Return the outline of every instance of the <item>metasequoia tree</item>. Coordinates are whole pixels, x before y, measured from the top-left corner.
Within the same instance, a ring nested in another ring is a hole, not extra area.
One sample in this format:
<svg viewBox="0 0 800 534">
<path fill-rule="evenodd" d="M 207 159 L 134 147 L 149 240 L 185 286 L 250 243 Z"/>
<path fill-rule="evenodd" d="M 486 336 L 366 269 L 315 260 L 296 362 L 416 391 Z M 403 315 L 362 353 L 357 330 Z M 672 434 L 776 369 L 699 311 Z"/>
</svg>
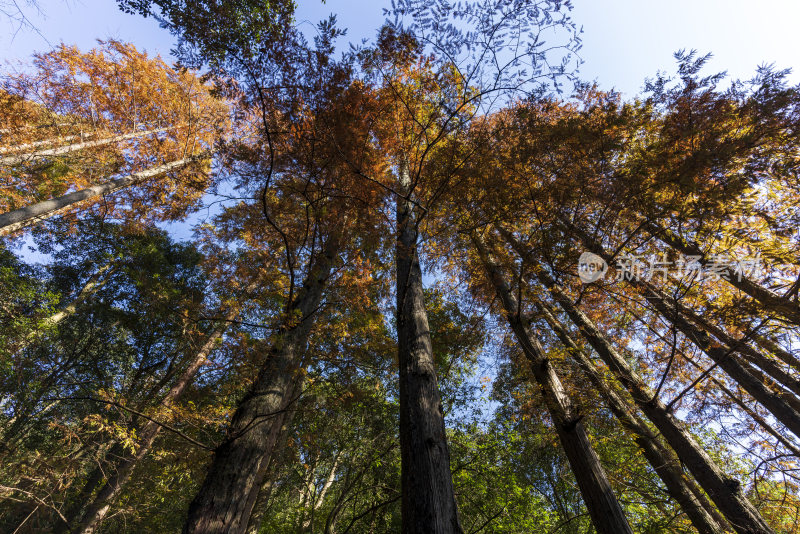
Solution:
<svg viewBox="0 0 800 534">
<path fill-rule="evenodd" d="M 547 53 L 537 39 L 545 26 L 570 28 L 570 21 L 557 2 L 492 2 L 488 4 L 469 3 L 455 6 L 448 3 L 407 1 L 393 4 L 395 21 L 381 28 L 376 49 L 362 55 L 366 72 L 380 88 L 379 99 L 387 104 L 380 110 L 378 139 L 388 152 L 394 172 L 391 181 L 356 170 L 365 180 L 385 183 L 396 199 L 396 310 L 400 380 L 400 431 L 403 491 L 403 532 L 462 532 L 452 488 L 448 449 L 422 290 L 421 248 L 422 227 L 431 210 L 435 210 L 441 193 L 457 184 L 456 171 L 468 156 L 460 141 L 476 114 L 487 111 L 514 92 L 531 92 L 544 87 L 543 79 L 564 76 L 574 41 L 568 37 L 557 67 L 550 68 Z M 508 63 L 483 62 L 489 56 L 496 57 L 509 53 Z"/>
<path fill-rule="evenodd" d="M 752 506 L 741 494 L 738 489 L 740 484 L 727 478 L 703 449 L 677 421 L 645 383 L 631 368 L 624 358 L 603 335 L 585 314 L 575 307 L 571 299 L 562 292 L 541 264 L 533 264 L 532 269 L 539 280 L 548 290 L 611 370 L 615 372 L 620 382 L 628 388 L 634 400 L 670 443 L 684 463 L 697 479 L 737 532 L 770 532 L 770 529 Z M 527 262 L 534 258 L 509 233 L 505 236 L 514 243 Z"/>
<path fill-rule="evenodd" d="M 725 522 L 693 481 L 683 473 L 679 460 L 673 451 L 667 447 L 642 418 L 632 404 L 615 390 L 605 379 L 602 372 L 567 328 L 556 316 L 555 310 L 545 301 L 537 301 L 536 305 L 547 324 L 553 331 L 601 395 L 614 415 L 626 429 L 636 436 L 635 439 L 649 463 L 664 483 L 671 497 L 677 501 L 683 511 L 687 515 L 698 532 L 705 533 L 722 532 Z"/>
<path fill-rule="evenodd" d="M 173 70 L 159 58 L 150 58 L 130 45 L 110 40 L 88 54 L 64 45 L 52 52 L 35 56 L 33 73 L 7 74 L 2 85 L 5 97 L 15 104 L 11 108 L 19 118 L 13 120 L 15 127 L 3 134 L 3 155 L 0 159 L 3 177 L 14 182 L 4 203 L 9 212 L 2 214 L 0 232 L 9 233 L 43 219 L 74 208 L 75 204 L 110 194 L 133 185 L 139 186 L 125 199 L 133 212 L 145 199 L 162 204 L 164 216 L 175 216 L 197 201 L 209 180 L 192 164 L 206 157 L 227 123 L 222 104 L 210 96 L 209 91 L 191 72 Z M 35 201 L 68 191 L 72 191 L 53 200 Z"/>
<path fill-rule="evenodd" d="M 420 39 L 433 45 L 434 61 L 425 60 L 413 36 L 400 26 L 395 30 L 388 27 L 382 32 L 377 55 L 368 51 L 364 56 L 367 70 L 395 103 L 374 116 L 399 118 L 408 128 L 393 140 L 378 132 L 377 137 L 390 151 L 397 181 L 384 186 L 397 195 L 398 335 L 401 347 L 401 376 L 412 380 L 423 370 L 427 379 L 401 387 L 402 440 L 407 474 L 430 489 L 414 493 L 406 483 L 406 531 L 434 528 L 443 531 L 460 530 L 451 487 L 443 420 L 438 404 L 437 384 L 431 365 L 416 244 L 420 220 L 416 189 L 431 150 L 457 132 L 476 108 L 480 98 L 489 95 L 501 99 L 508 79 L 528 91 L 542 78 L 564 73 L 564 66 L 548 70 L 546 54 L 535 38 L 545 25 L 568 25 L 568 20 L 552 21 L 562 7 L 557 3 L 541 2 L 531 5 L 525 2 L 487 6 L 468 5 L 465 9 L 409 3 L 396 7 L 397 16 L 411 15 L 414 27 L 431 29 L 424 12 L 436 13 L 440 23 L 449 25 L 449 36 L 431 32 L 435 40 Z M 244 82 L 249 100 L 259 106 L 270 157 L 267 176 L 269 182 L 280 140 L 271 138 L 266 98 L 279 97 L 291 104 L 296 89 L 285 83 L 277 93 L 269 88 L 277 80 L 287 81 L 289 73 L 281 73 L 282 63 L 293 51 L 291 41 L 284 36 L 284 42 L 259 49 L 235 36 L 222 45 L 216 35 L 206 36 L 197 31 L 200 24 L 215 24 L 186 11 L 180 4 L 162 3 L 163 19 L 181 36 L 185 61 L 204 63 L 239 77 Z M 505 68 L 485 69 L 480 60 L 482 54 L 499 53 L 504 46 L 520 54 Z M 369 184 L 384 184 L 384 175 L 366 170 L 346 152 L 343 158 L 358 177 Z M 470 35 L 458 33 L 455 23 L 471 23 L 486 40 L 477 54 L 469 48 Z M 498 35 L 507 29 L 507 20 L 520 16 L 526 21 L 522 28 L 514 28 L 517 45 L 504 45 Z M 263 39 L 249 24 L 266 14 L 243 5 L 235 15 L 245 15 L 244 34 Z M 427 456 L 425 443 L 431 439 L 437 445 L 433 460 L 415 468 L 412 462 Z M 418 57 L 422 60 L 420 86 L 407 88 L 417 75 L 412 68 Z M 419 112 L 406 113 L 402 108 L 404 100 L 410 101 L 419 100 Z M 521 79 L 517 77 L 522 62 L 530 65 L 534 71 Z M 295 264 L 285 234 L 287 261 L 291 270 Z M 280 60 L 269 71 L 264 62 L 267 57 Z M 419 405 L 427 407 L 413 414 L 404 410 Z M 129 6 L 149 13 L 150 4 Z M 452 51 L 462 55 L 460 63 L 454 65 Z M 447 185 L 441 180 L 431 188 L 435 199 L 435 188 Z M 265 213 L 268 225 L 276 227 L 269 214 Z M 413 123 L 420 118 L 424 121 L 419 129 Z M 324 35 L 318 42 L 330 47 Z M 232 15 L 222 8 L 223 18 Z M 420 495 L 416 502 L 411 501 L 413 495 Z M 234 27 L 243 25 L 239 17 Z M 506 14 L 495 20 L 497 12 Z"/>
<path fill-rule="evenodd" d="M 269 319 L 276 324 L 269 351 L 254 383 L 235 411 L 225 439 L 216 449 L 206 479 L 190 508 L 185 532 L 243 532 L 247 526 L 267 469 L 278 450 L 283 430 L 290 425 L 295 404 L 304 387 L 308 339 L 321 308 L 325 306 L 327 289 L 336 279 L 343 262 L 353 262 L 357 250 L 375 246 L 359 239 L 367 229 L 380 225 L 381 214 L 368 211 L 381 196 L 376 184 L 363 184 L 347 166 L 354 161 L 372 175 L 380 166 L 380 157 L 368 138 L 368 119 L 373 100 L 368 89 L 350 76 L 352 57 L 336 64 L 332 58 L 332 40 L 339 34 L 332 22 L 319 25 L 322 35 L 311 49 L 297 32 L 287 37 L 281 46 L 296 47 L 293 65 L 287 65 L 285 71 L 263 73 L 263 78 L 244 78 L 239 95 L 245 119 L 256 123 L 250 126 L 256 133 L 253 140 L 241 139 L 231 144 L 225 162 L 238 187 L 251 201 L 232 206 L 220 215 L 221 239 L 252 249 L 263 260 L 280 262 L 284 288 L 278 317 Z M 245 64 L 259 65 L 275 56 L 266 55 L 245 59 Z M 270 259 L 264 248 L 282 251 L 276 259 Z M 293 83 L 296 93 L 285 94 L 285 83 Z"/>
</svg>

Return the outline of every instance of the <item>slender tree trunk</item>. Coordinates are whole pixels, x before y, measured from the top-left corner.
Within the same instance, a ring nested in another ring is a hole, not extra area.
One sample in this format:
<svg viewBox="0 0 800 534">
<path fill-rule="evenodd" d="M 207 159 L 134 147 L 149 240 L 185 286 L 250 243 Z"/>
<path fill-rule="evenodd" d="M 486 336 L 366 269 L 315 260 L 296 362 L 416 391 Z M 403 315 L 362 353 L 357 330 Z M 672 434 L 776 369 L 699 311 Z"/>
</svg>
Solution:
<svg viewBox="0 0 800 534">
<path fill-rule="evenodd" d="M 637 414 L 637 409 L 619 394 L 606 382 L 601 373 L 585 352 L 580 348 L 566 328 L 556 317 L 549 305 L 543 302 L 537 302 L 537 306 L 541 309 L 545 319 L 605 401 L 611 411 L 624 427 L 635 435 L 635 441 L 641 450 L 645 458 L 665 485 L 670 496 L 676 501 L 700 534 L 721 534 L 725 530 L 714 516 L 715 510 L 692 480 L 685 476 L 680 466 L 680 461 L 674 453 L 665 447 L 657 436 Z"/>
<path fill-rule="evenodd" d="M 189 157 L 167 163 L 114 180 L 105 184 L 91 186 L 82 190 L 66 194 L 59 197 L 5 213 L 0 214 L 0 236 L 8 234 L 59 214 L 71 208 L 80 202 L 116 192 L 121 189 L 134 185 L 146 179 L 184 167 L 199 159 L 195 157 Z"/>
<path fill-rule="evenodd" d="M 136 452 L 131 456 L 123 458 L 115 467 L 112 474 L 85 511 L 79 523 L 74 530 L 78 534 L 90 534 L 95 532 L 102 522 L 111 506 L 119 495 L 131 476 L 133 471 L 139 463 L 149 452 L 155 439 L 161 430 L 161 426 L 156 422 L 147 420 L 140 430 Z M 184 392 L 221 338 L 230 321 L 234 320 L 238 315 L 238 311 L 230 311 L 226 318 L 226 322 L 213 331 L 189 365 L 184 371 L 159 404 L 160 408 L 170 408 Z"/>
<path fill-rule="evenodd" d="M 770 338 L 755 333 L 751 337 L 758 346 L 774 355 L 783 362 L 794 369 L 796 371 L 800 372 L 800 359 L 783 348 Z"/>
<path fill-rule="evenodd" d="M 4 147 L 0 147 L 0 155 L 17 152 L 21 152 L 38 148 L 44 146 L 53 145 L 57 143 L 68 143 L 77 140 L 83 141 L 85 138 L 94 136 L 95 134 L 91 132 L 87 133 L 82 133 L 78 135 L 73 135 L 44 140 L 21 145 Z M 4 132 L 0 129 L 0 134 Z"/>
<path fill-rule="evenodd" d="M 339 466 L 339 462 L 341 451 L 339 451 L 334 457 L 332 465 L 326 480 L 318 494 L 314 492 L 311 493 L 312 500 L 310 510 L 310 517 L 304 520 L 301 529 L 302 532 L 314 532 L 314 527 L 315 513 L 323 504 L 327 493 L 334 483 Z"/>
<path fill-rule="evenodd" d="M 458 534 L 462 532 L 453 489 L 449 452 L 426 311 L 423 296 L 422 276 L 417 249 L 418 231 L 413 202 L 398 196 L 397 203 L 397 243 L 396 247 L 397 323 L 399 375 L 402 514 L 402 534 Z M 410 179 L 407 167 L 402 164 L 400 174 L 400 194 L 411 195 Z"/>
<path fill-rule="evenodd" d="M 102 278 L 105 273 L 112 269 L 112 264 L 105 264 L 96 271 L 83 286 L 75 299 L 63 309 L 55 313 L 43 321 L 45 326 L 49 328 L 57 325 L 66 318 L 75 313 L 78 307 L 93 295 L 99 289 L 103 286 L 105 282 Z"/>
<path fill-rule="evenodd" d="M 323 290 L 331 274 L 338 251 L 335 240 L 331 239 L 323 252 L 317 255 L 302 288 L 287 309 L 285 321 L 255 382 L 234 413 L 225 440 L 216 448 L 204 482 L 189 508 L 188 517 L 183 529 L 184 534 L 241 534 L 246 530 L 266 469 L 280 439 L 280 429 L 287 423 L 281 415 L 291 409 L 304 378 L 302 366 L 310 331 L 323 296 Z"/>
<path fill-rule="evenodd" d="M 67 520 L 59 520 L 53 529 L 53 534 L 65 534 L 70 532 L 71 526 L 76 523 L 80 516 L 82 510 L 93 494 L 103 481 L 105 474 L 105 469 L 101 466 L 101 461 L 108 458 L 113 458 L 124 454 L 124 448 L 120 442 L 114 442 L 98 461 L 98 464 L 91 471 L 86 481 L 78 493 L 71 501 L 62 515 Z"/>
<path fill-rule="evenodd" d="M 11 156 L 8 156 L 0 158 L 0 165 L 9 166 L 18 165 L 31 160 L 47 157 L 63 156 L 81 150 L 142 137 L 174 129 L 174 126 L 124 134 L 108 138 L 91 141 L 87 141 L 69 145 Z M 25 149 L 30 147 L 25 145 L 19 148 Z"/>
<path fill-rule="evenodd" d="M 765 288 L 743 275 L 740 276 L 727 266 L 720 270 L 720 275 L 728 281 L 731 285 L 750 296 L 762 305 L 767 310 L 782 316 L 796 325 L 800 325 L 800 305 Z M 708 262 L 700 247 L 696 244 L 688 242 L 670 230 L 647 220 L 643 225 L 644 230 L 656 237 L 669 246 L 686 255 L 700 256 L 700 262 L 704 265 Z"/>
<path fill-rule="evenodd" d="M 573 472 L 592 521 L 599 534 L 621 534 L 633 532 L 613 491 L 598 457 L 587 436 L 579 409 L 575 408 L 565 391 L 555 370 L 545 355 L 540 343 L 523 323 L 518 302 L 511 292 L 499 267 L 491 256 L 480 236 L 474 233 L 472 239 L 505 312 L 511 328 L 529 363 L 531 371 L 537 383 Z"/>
<path fill-rule="evenodd" d="M 711 358 L 722 370 L 732 378 L 748 393 L 794 434 L 800 437 L 800 413 L 778 392 L 773 391 L 758 378 L 755 371 L 750 365 L 738 358 L 732 347 L 715 342 L 705 331 L 693 325 L 667 302 L 656 293 L 645 290 L 645 298 L 661 315 L 672 322 L 680 332 Z"/>
<path fill-rule="evenodd" d="M 754 410 L 748 404 L 716 378 L 711 376 L 711 380 L 715 387 L 724 393 L 744 412 L 749 416 L 765 431 L 772 436 L 795 456 L 800 458 L 800 448 L 777 430 Z M 687 361 L 697 369 L 703 371 L 703 367 L 692 359 L 687 358 Z"/>
<path fill-rule="evenodd" d="M 743 493 L 740 482 L 725 475 L 685 427 L 672 414 L 595 325 L 572 301 L 543 270 L 537 269 L 538 263 L 523 245 L 508 231 L 500 228 L 500 232 L 522 257 L 533 266 L 539 279 L 616 377 L 630 393 L 635 403 L 652 422 L 731 525 L 740 534 L 773 534 L 771 529 Z"/>
<path fill-rule="evenodd" d="M 103 286 L 106 280 L 101 277 L 111 269 L 113 264 L 107 264 L 102 266 L 93 274 L 82 288 L 74 300 L 62 309 L 43 320 L 42 328 L 28 334 L 18 347 L 14 351 L 21 351 L 36 339 L 42 332 L 42 330 L 53 328 L 62 322 L 62 321 L 76 312 L 78 307 L 91 297 L 95 292 Z"/>
<path fill-rule="evenodd" d="M 80 126 L 80 123 L 51 123 L 53 124 L 31 125 L 22 125 L 16 128 L 8 128 L 0 129 L 0 135 L 10 133 L 16 132 L 21 130 L 32 129 L 54 128 L 63 127 L 67 127 Z"/>
</svg>

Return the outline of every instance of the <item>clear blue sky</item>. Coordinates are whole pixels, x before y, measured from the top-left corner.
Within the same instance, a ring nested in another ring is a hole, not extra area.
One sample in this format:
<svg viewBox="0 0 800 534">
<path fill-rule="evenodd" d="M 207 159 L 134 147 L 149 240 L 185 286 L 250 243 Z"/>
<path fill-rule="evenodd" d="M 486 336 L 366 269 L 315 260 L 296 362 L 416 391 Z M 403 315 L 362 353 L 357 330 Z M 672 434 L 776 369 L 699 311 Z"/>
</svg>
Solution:
<svg viewBox="0 0 800 534">
<path fill-rule="evenodd" d="M 672 53 L 681 48 L 693 48 L 714 53 L 712 70 L 727 70 L 736 77 L 749 78 L 759 63 L 774 62 L 781 67 L 799 67 L 800 53 L 800 2 L 796 0 L 760 0 L 756 2 L 741 0 L 574 0 L 573 18 L 584 28 L 582 56 L 585 62 L 581 69 L 582 78 L 597 81 L 603 89 L 615 88 L 630 96 L 639 92 L 645 77 L 651 77 L 659 70 L 673 71 Z M 13 28 L 4 20 L 0 20 L 0 58 L 7 60 L 25 59 L 34 51 L 47 49 L 60 41 L 86 48 L 91 47 L 97 38 L 113 37 L 129 41 L 151 52 L 168 56 L 173 39 L 153 21 L 120 13 L 114 0 L 39 0 L 43 17 L 30 7 L 26 11 L 42 35 L 23 29 L 12 37 Z M 348 39 L 371 38 L 382 21 L 381 7 L 389 2 L 362 0 L 329 0 L 324 5 L 318 0 L 299 0 L 298 22 L 307 21 L 309 25 L 333 12 L 338 13 L 341 26 L 349 28 Z M 800 71 L 793 76 L 794 82 L 800 82 Z"/>
</svg>

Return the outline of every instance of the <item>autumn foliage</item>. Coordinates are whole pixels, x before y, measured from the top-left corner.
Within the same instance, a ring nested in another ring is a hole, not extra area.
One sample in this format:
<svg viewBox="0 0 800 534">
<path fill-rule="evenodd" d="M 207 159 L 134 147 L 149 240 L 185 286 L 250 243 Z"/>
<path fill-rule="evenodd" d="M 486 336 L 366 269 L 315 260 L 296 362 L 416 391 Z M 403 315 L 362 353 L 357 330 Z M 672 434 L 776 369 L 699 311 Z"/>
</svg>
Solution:
<svg viewBox="0 0 800 534">
<path fill-rule="evenodd" d="M 126 10 L 157 17 L 178 39 L 176 66 L 112 39 L 87 52 L 65 45 L 35 56 L 29 69 L 3 73 L 0 89 L 0 221 L 8 234 L 0 253 L 0 530 L 11 532 L 405 532 L 791 533 L 800 529 L 800 356 L 800 261 L 797 256 L 800 140 L 800 88 L 789 85 L 786 72 L 763 67 L 746 83 L 706 74 L 708 56 L 679 52 L 676 77 L 657 76 L 632 100 L 581 82 L 566 67 L 575 42 L 569 40 L 561 67 L 548 64 L 524 35 L 547 23 L 574 29 L 557 2 L 465 3 L 401 1 L 392 9 L 407 25 L 386 23 L 373 41 L 341 53 L 334 43 L 344 35 L 332 18 L 319 24 L 311 41 L 291 22 L 291 3 L 207 2 L 203 13 L 180 1 L 120 2 Z M 587 253 L 608 271 L 592 280 L 579 277 L 578 262 Z M 565 79 L 575 83 L 572 93 L 552 93 Z M 36 247 L 42 261 L 20 246 Z"/>
</svg>

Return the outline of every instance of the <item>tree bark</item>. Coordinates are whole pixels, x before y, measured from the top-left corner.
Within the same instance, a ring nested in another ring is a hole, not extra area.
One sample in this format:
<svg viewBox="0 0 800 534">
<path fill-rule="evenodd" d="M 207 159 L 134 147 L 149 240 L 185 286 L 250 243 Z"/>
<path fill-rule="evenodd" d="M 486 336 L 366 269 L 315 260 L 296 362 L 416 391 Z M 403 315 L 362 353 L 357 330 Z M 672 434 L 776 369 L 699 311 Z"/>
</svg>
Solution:
<svg viewBox="0 0 800 534">
<path fill-rule="evenodd" d="M 482 239 L 477 233 L 473 233 L 472 239 L 498 297 L 502 304 L 511 328 L 530 365 L 530 369 L 542 395 L 577 482 L 592 521 L 599 534 L 620 534 L 633 532 L 613 491 L 598 457 L 589 440 L 582 422 L 582 416 L 566 393 L 554 368 L 546 357 L 540 344 L 522 321 L 519 305 L 512 293 L 499 267 L 491 255 Z"/>
<path fill-rule="evenodd" d="M 742 399 L 728 388 L 714 376 L 710 378 L 712 383 L 738 406 L 744 412 L 750 417 L 765 431 L 772 436 L 796 457 L 800 458 L 800 448 L 785 436 L 779 432 Z M 703 370 L 700 364 L 691 359 L 687 358 L 687 361 L 697 369 L 702 371 Z"/>
<path fill-rule="evenodd" d="M 678 504 L 700 534 L 722 534 L 725 530 L 714 516 L 716 511 L 695 485 L 694 481 L 685 476 L 680 466 L 680 461 L 674 453 L 664 446 L 658 437 L 637 414 L 637 409 L 627 400 L 620 395 L 606 382 L 601 373 L 585 352 L 580 348 L 566 328 L 555 316 L 554 312 L 546 302 L 536 302 L 547 322 L 570 354 L 606 402 L 610 410 L 619 421 L 622 426 L 634 434 L 636 442 L 648 462 L 665 485 L 669 494 Z"/>
<path fill-rule="evenodd" d="M 256 380 L 248 394 L 243 398 L 233 416 L 225 439 L 215 450 L 206 478 L 190 507 L 183 534 L 240 534 L 245 532 L 271 457 L 275 452 L 282 426 L 289 423 L 281 415 L 292 409 L 304 378 L 302 365 L 310 331 L 323 296 L 323 290 L 331 274 L 338 251 L 335 239 L 330 239 L 324 251 L 316 256 L 302 288 L 287 308 L 284 323 Z"/>
<path fill-rule="evenodd" d="M 149 452 L 155 439 L 160 432 L 162 427 L 154 421 L 147 420 L 140 430 L 137 448 L 134 454 L 123 458 L 115 467 L 112 474 L 85 511 L 80 521 L 74 530 L 75 534 L 91 534 L 95 532 L 105 517 L 108 511 L 130 478 L 133 471 L 139 463 Z M 230 321 L 234 320 L 238 315 L 238 310 L 227 313 L 226 322 L 213 331 L 189 365 L 159 403 L 160 408 L 170 408 L 182 394 L 193 379 L 221 338 Z"/>
<path fill-rule="evenodd" d="M 756 333 L 751 336 L 756 345 L 769 352 L 796 371 L 800 372 L 800 361 L 798 358 L 769 338 Z"/>
<path fill-rule="evenodd" d="M 0 236 L 8 234 L 54 216 L 73 207 L 77 203 L 103 195 L 110 194 L 152 177 L 181 168 L 197 160 L 197 157 L 189 157 L 167 163 L 126 176 L 101 185 L 94 185 L 79 191 L 66 194 L 56 198 L 38 203 L 5 213 L 0 214 Z"/>
<path fill-rule="evenodd" d="M 423 293 L 422 276 L 417 249 L 418 231 L 413 202 L 407 197 L 411 194 L 410 179 L 407 167 L 402 164 L 400 174 L 400 194 L 397 199 L 397 242 L 396 246 L 397 322 L 399 377 L 402 513 L 402 534 L 459 534 L 463 532 L 458 515 L 453 488 L 448 445 Z"/>
<path fill-rule="evenodd" d="M 269 463 L 266 467 L 266 475 L 261 487 L 258 492 L 246 530 L 248 534 L 258 534 L 266 512 L 265 510 L 277 479 L 277 474 L 285 456 L 286 446 L 290 432 L 290 426 L 297 409 L 297 404 L 295 401 L 282 415 L 280 433 L 274 449 L 278 452 L 270 456 Z M 305 382 L 298 384 L 298 390 L 292 392 L 291 398 L 297 398 L 301 395 Z"/>
<path fill-rule="evenodd" d="M 700 315 L 694 312 L 676 300 L 670 298 L 651 284 L 644 281 L 632 281 L 638 286 L 646 290 L 648 294 L 661 301 L 669 303 L 670 313 L 686 317 L 698 327 L 710 333 L 731 350 L 742 356 L 746 360 L 760 368 L 769 378 L 762 376 L 761 381 L 766 383 L 770 382 L 770 378 L 776 380 L 779 384 L 773 384 L 772 389 L 786 401 L 795 411 L 800 410 L 800 399 L 796 396 L 800 394 L 800 379 L 794 377 L 789 373 L 785 371 L 772 359 L 756 350 L 744 341 L 734 339 L 723 329 L 713 324 Z M 790 391 L 786 392 L 784 387 Z"/>
<path fill-rule="evenodd" d="M 572 301 L 539 266 L 532 254 L 507 230 L 498 228 L 502 235 L 523 258 L 533 266 L 539 280 L 543 284 L 616 377 L 630 393 L 635 403 L 656 427 L 738 534 L 773 534 L 772 530 L 742 492 L 740 482 L 725 475 L 685 427 L 672 414 L 595 325 Z"/>
</svg>

